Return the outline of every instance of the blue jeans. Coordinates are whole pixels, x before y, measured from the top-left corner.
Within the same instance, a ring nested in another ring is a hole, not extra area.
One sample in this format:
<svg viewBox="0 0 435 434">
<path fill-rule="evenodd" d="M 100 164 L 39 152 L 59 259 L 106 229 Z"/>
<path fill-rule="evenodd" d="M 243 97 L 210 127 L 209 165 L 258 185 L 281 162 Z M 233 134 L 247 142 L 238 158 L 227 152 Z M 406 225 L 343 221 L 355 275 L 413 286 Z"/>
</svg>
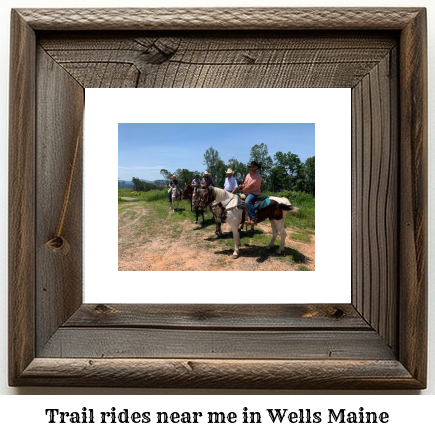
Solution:
<svg viewBox="0 0 435 434">
<path fill-rule="evenodd" d="M 245 202 L 245 206 L 249 216 L 251 220 L 257 220 L 257 219 L 254 208 L 254 203 L 258 196 L 260 195 L 254 195 L 256 194 L 249 193 L 246 197 Z"/>
</svg>

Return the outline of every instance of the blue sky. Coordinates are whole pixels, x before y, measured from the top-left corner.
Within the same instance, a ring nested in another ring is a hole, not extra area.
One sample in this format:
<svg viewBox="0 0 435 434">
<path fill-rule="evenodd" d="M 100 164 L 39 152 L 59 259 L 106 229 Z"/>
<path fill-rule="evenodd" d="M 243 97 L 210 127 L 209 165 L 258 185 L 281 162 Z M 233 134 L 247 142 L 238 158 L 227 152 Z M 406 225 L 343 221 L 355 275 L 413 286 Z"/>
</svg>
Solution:
<svg viewBox="0 0 435 434">
<path fill-rule="evenodd" d="M 297 124 L 285 123 L 280 124 L 205 123 L 188 124 L 184 123 L 174 124 L 154 123 L 119 123 L 118 128 L 118 178 L 122 180 L 131 180 L 133 176 L 151 181 L 161 179 L 160 170 L 165 169 L 172 173 L 178 169 L 187 169 L 201 173 L 206 170 L 203 157 L 206 150 L 211 147 L 219 152 L 219 156 L 226 164 L 230 158 L 235 158 L 239 161 L 248 163 L 250 152 L 252 146 L 263 143 L 267 145 L 269 154 L 272 158 L 278 150 L 284 153 L 291 152 L 298 155 L 303 163 L 307 158 L 315 155 L 315 124 L 311 123 Z"/>
</svg>

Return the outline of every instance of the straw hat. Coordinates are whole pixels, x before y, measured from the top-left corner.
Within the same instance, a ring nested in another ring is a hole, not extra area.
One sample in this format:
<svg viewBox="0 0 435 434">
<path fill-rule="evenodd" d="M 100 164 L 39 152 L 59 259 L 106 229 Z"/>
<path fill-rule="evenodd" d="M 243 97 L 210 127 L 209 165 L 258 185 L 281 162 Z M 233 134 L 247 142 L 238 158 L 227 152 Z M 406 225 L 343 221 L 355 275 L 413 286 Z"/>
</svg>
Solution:
<svg viewBox="0 0 435 434">
<path fill-rule="evenodd" d="M 172 179 L 173 178 L 177 179 L 177 175 L 173 174 L 175 175 L 172 175 Z"/>
<path fill-rule="evenodd" d="M 229 167 L 226 172 L 226 174 L 233 174 L 234 173 Z"/>
<path fill-rule="evenodd" d="M 206 172 L 205 170 L 204 175 L 210 175 L 210 174 L 207 170 Z"/>
</svg>

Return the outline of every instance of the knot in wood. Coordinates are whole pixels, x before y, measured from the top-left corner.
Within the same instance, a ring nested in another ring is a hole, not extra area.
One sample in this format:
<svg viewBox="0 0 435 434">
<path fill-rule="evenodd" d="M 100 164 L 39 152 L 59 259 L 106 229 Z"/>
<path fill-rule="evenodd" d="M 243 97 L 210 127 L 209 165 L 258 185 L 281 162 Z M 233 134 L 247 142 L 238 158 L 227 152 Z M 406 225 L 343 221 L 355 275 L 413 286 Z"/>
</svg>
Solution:
<svg viewBox="0 0 435 434">
<path fill-rule="evenodd" d="M 332 316 L 337 319 L 341 319 L 344 315 L 344 311 L 341 309 L 335 309 L 334 314 L 333 312 Z"/>
<path fill-rule="evenodd" d="M 94 311 L 95 313 L 100 314 L 106 314 L 115 312 L 116 311 L 112 308 L 103 304 L 99 304 L 95 307 Z"/>
<path fill-rule="evenodd" d="M 61 236 L 55 236 L 49 240 L 45 243 L 45 247 L 50 251 L 54 253 L 61 253 L 65 255 L 69 253 L 70 249 L 70 245 L 69 244 L 65 238 Z"/>
</svg>

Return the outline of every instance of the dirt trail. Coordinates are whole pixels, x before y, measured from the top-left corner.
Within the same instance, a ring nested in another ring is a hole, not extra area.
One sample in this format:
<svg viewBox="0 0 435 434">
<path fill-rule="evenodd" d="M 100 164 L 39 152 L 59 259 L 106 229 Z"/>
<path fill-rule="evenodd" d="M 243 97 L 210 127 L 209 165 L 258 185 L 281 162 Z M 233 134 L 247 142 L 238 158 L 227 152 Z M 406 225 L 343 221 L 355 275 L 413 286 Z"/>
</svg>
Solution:
<svg viewBox="0 0 435 434">
<path fill-rule="evenodd" d="M 186 220 L 173 221 L 169 210 L 162 224 L 152 214 L 152 210 L 144 207 L 144 202 L 130 202 L 121 205 L 119 211 L 118 238 L 118 265 L 120 271 L 234 271 L 283 271 L 298 270 L 302 266 L 307 270 L 314 270 L 315 237 L 313 234 L 310 243 L 291 239 L 292 228 L 286 228 L 286 256 L 279 256 L 274 253 L 279 245 L 280 237 L 275 241 L 275 247 L 269 251 L 265 248 L 270 240 L 272 231 L 268 220 L 259 224 L 255 234 L 264 234 L 257 238 L 243 231 L 241 235 L 242 245 L 239 258 L 234 260 L 232 256 L 234 246 L 230 224 L 222 224 L 223 236 L 219 241 L 214 234 L 215 225 L 209 213 L 204 226 L 198 225 Z"/>
</svg>

